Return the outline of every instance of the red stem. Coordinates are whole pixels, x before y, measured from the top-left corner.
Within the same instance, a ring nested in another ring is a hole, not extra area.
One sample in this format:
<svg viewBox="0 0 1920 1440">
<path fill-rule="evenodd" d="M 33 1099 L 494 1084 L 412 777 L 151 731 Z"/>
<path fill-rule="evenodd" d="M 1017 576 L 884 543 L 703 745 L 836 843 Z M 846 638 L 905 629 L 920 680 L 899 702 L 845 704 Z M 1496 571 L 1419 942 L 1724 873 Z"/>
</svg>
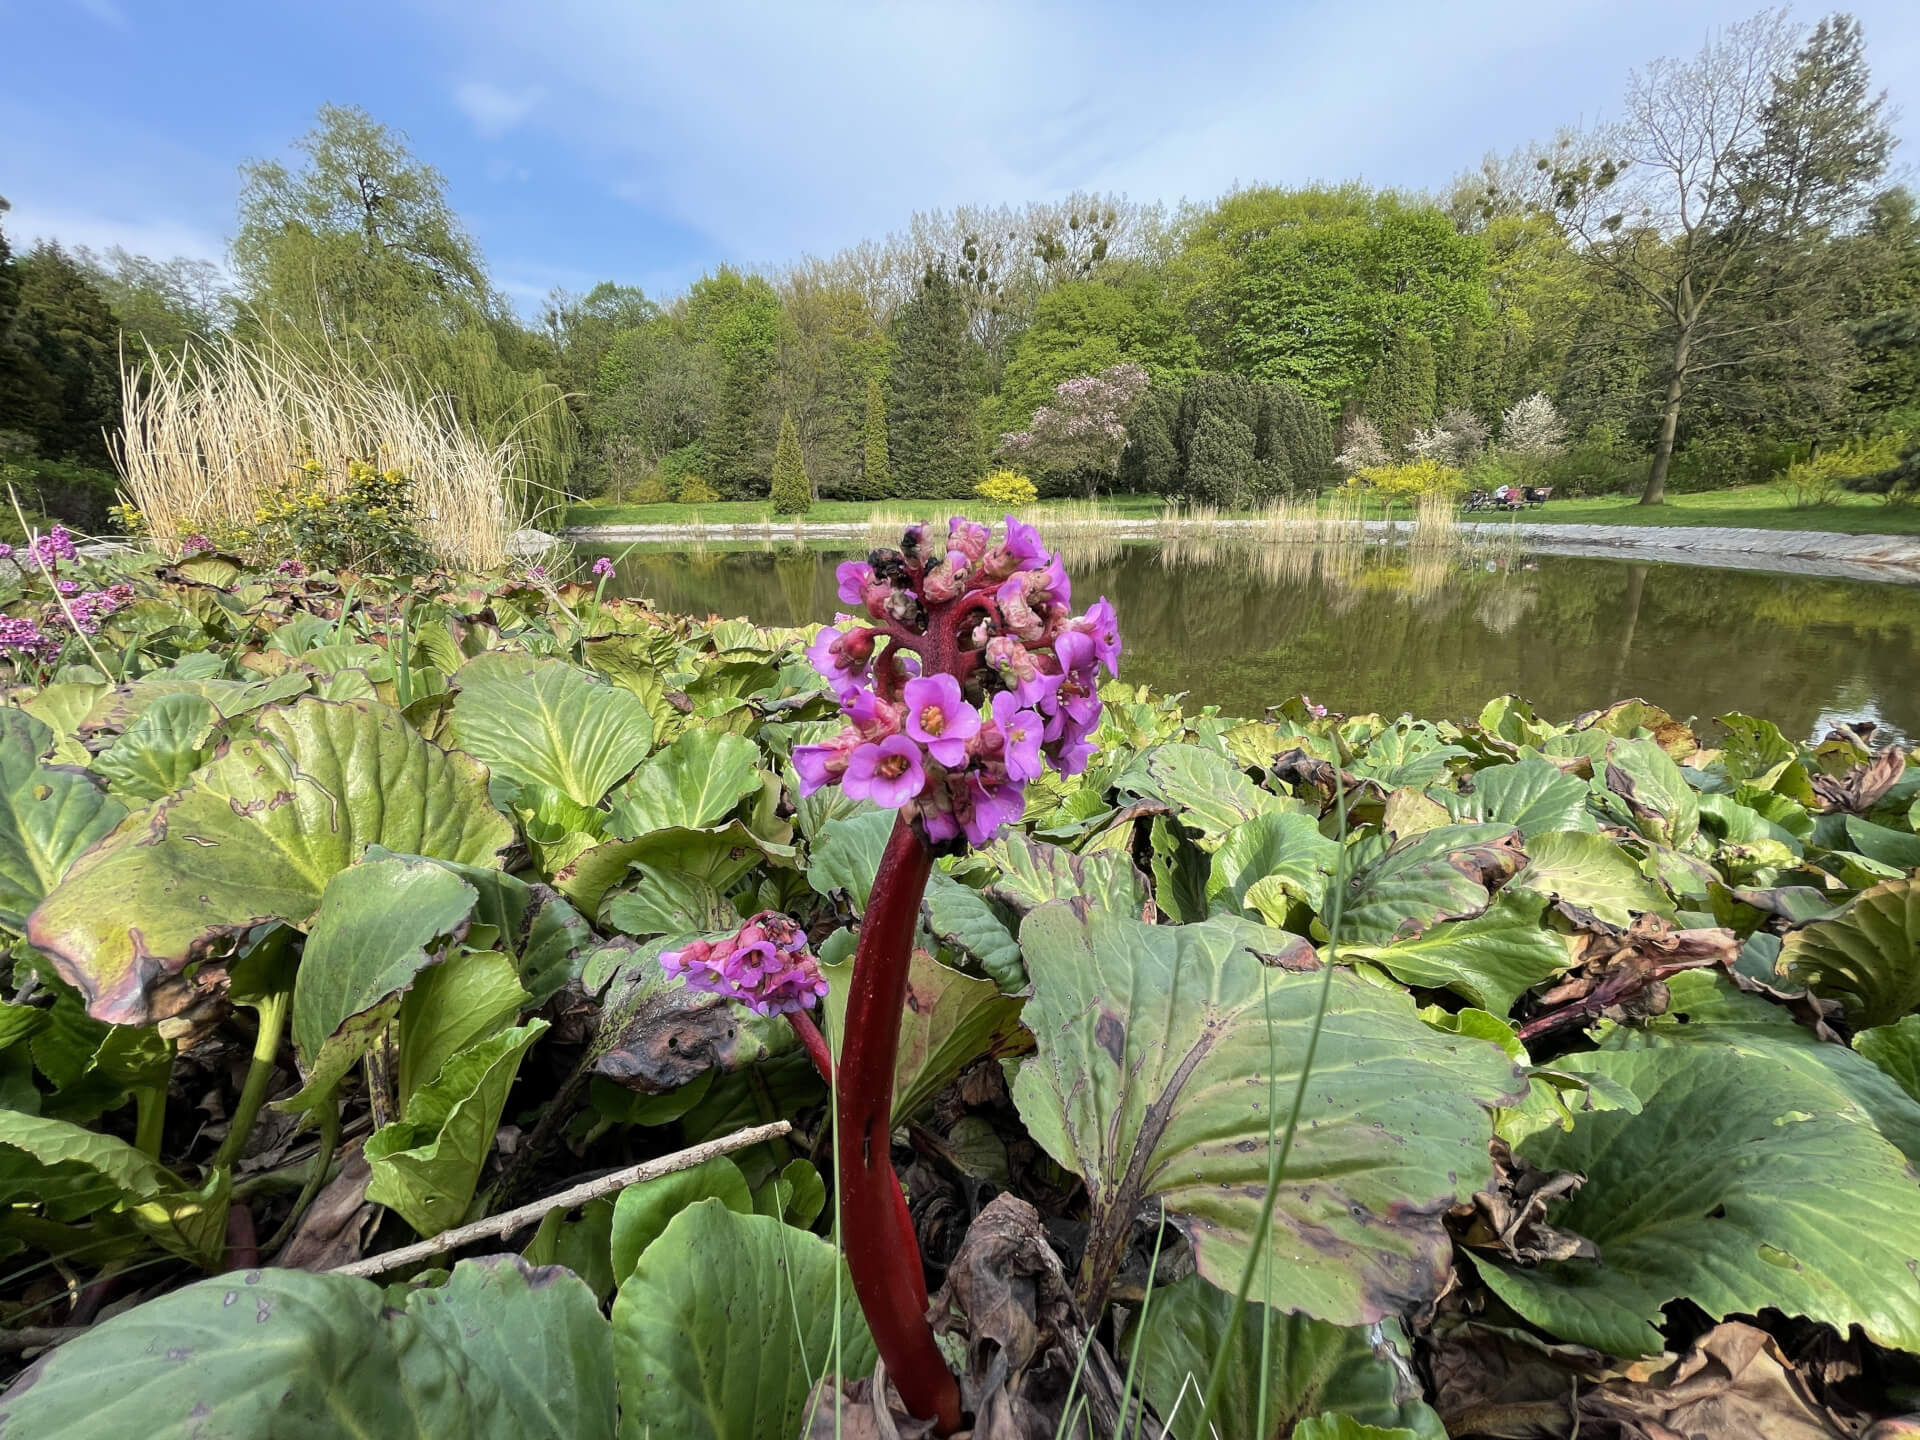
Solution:
<svg viewBox="0 0 1920 1440">
<path fill-rule="evenodd" d="M 924 1273 L 907 1205 L 890 1160 L 891 1112 L 900 1020 L 905 1004 L 913 935 L 932 862 L 931 851 L 907 819 L 898 816 L 882 857 L 861 926 L 846 1013 L 837 1094 L 836 1141 L 843 1247 L 853 1284 L 886 1369 L 906 1406 L 917 1417 L 934 1419 L 942 1436 L 959 1429 L 962 1420 L 958 1387 L 929 1326 Z"/>
<path fill-rule="evenodd" d="M 793 1030 L 824 1081 L 831 1087 L 833 1083 L 833 1062 L 827 1042 L 810 1015 L 803 1011 L 789 1012 L 787 1017 Z"/>
</svg>

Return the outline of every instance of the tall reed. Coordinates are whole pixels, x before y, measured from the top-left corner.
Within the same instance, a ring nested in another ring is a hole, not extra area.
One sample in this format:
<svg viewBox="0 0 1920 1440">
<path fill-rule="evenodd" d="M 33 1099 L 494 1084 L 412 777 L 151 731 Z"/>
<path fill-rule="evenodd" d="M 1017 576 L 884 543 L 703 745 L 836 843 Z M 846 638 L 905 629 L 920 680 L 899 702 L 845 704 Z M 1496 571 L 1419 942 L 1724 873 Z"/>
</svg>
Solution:
<svg viewBox="0 0 1920 1440">
<path fill-rule="evenodd" d="M 328 486 L 344 488 L 348 460 L 359 459 L 402 470 L 414 483 L 417 528 L 443 563 L 478 570 L 506 563 L 508 539 L 530 510 L 527 458 L 515 436 L 490 445 L 460 423 L 444 398 L 424 396 L 398 369 L 379 363 L 370 372 L 348 366 L 339 355 L 308 359 L 269 337 L 256 342 L 189 346 L 173 357 L 151 350 L 145 361 L 123 366 L 123 428 L 110 444 L 129 497 L 162 547 L 171 552 L 186 535 L 229 527 L 250 527 L 266 501 L 282 489 L 308 459 L 320 461 Z"/>
</svg>

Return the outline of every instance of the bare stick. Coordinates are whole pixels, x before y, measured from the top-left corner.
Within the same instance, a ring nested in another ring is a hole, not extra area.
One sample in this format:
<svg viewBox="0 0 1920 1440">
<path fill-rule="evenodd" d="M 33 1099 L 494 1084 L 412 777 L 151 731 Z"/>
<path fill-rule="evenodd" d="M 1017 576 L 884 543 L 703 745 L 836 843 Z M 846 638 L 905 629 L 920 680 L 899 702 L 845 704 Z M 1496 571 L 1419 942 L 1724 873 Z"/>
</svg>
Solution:
<svg viewBox="0 0 1920 1440">
<path fill-rule="evenodd" d="M 0 1354 L 15 1354 L 42 1347 L 51 1348 L 88 1333 L 89 1326 L 63 1327 L 24 1326 L 0 1331 Z"/>
<path fill-rule="evenodd" d="M 537 1221 L 552 1209 L 570 1209 L 627 1186 L 696 1167 L 707 1160 L 790 1134 L 791 1124 L 783 1120 L 744 1130 L 579 1184 L 553 1196 L 444 1232 L 428 1240 L 334 1268 L 326 1273 L 354 1276 L 370 1276 L 386 1273 L 411 1263 L 445 1253 L 476 1240 L 502 1237 Z"/>
</svg>

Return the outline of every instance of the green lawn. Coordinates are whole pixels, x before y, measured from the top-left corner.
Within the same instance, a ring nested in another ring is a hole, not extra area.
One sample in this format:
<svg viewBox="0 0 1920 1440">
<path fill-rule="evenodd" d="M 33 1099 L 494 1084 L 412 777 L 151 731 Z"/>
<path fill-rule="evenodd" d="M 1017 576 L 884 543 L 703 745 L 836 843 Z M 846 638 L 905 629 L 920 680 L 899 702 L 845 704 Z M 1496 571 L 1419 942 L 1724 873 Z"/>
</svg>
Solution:
<svg viewBox="0 0 1920 1440">
<path fill-rule="evenodd" d="M 1554 501 L 1514 516 L 1521 524 L 1546 522 L 1626 525 L 1743 527 L 1862 534 L 1920 534 L 1920 505 L 1889 506 L 1874 497 L 1848 495 L 1838 503 L 1800 509 L 1791 508 L 1782 490 L 1771 486 L 1754 486 L 1731 490 L 1671 496 L 1664 506 L 1642 507 L 1630 495 Z M 563 527 L 622 524 L 687 525 L 697 521 L 706 525 L 771 523 L 777 531 L 793 522 L 773 517 L 769 502 L 723 502 L 705 505 L 622 506 L 593 503 L 570 506 L 552 523 Z M 808 523 L 862 524 L 875 514 L 940 522 L 953 513 L 964 513 L 983 520 L 998 519 L 1000 508 L 975 501 L 886 501 L 880 503 L 823 500 L 802 517 Z M 1103 496 L 1099 512 L 1116 518 L 1147 519 L 1163 513 L 1165 503 L 1155 495 Z M 1044 501 L 1039 509 L 1087 512 L 1086 501 Z M 1461 517 L 1500 524 L 1510 517 L 1496 513 Z M 1397 516 L 1408 518 L 1403 506 Z"/>
<path fill-rule="evenodd" d="M 1920 505 L 1887 505 L 1876 497 L 1847 495 L 1840 503 L 1799 509 L 1791 508 L 1781 490 L 1770 486 L 1753 486 L 1730 490 L 1670 496 L 1666 504 L 1652 507 L 1638 505 L 1634 497 L 1618 496 L 1551 502 L 1518 514 L 1521 522 L 1583 523 L 1625 525 L 1743 527 L 1782 530 L 1824 531 L 1854 534 L 1920 534 Z"/>
</svg>

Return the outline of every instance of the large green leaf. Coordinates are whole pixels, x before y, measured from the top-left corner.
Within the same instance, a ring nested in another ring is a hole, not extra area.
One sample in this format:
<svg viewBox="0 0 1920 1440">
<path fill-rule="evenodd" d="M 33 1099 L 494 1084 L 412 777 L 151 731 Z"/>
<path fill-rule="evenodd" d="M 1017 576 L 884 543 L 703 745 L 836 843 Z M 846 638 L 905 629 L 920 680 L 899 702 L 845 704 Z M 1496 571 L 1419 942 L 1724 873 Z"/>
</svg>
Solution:
<svg viewBox="0 0 1920 1440">
<path fill-rule="evenodd" d="M 1527 843 L 1528 863 L 1512 880 L 1512 887 L 1555 897 L 1587 911 L 1610 924 L 1626 927 L 1637 912 L 1673 916 L 1673 904 L 1664 891 L 1644 876 L 1631 857 L 1611 841 L 1597 834 L 1561 832 L 1541 835 Z"/>
<path fill-rule="evenodd" d="M 922 917 L 933 936 L 971 956 L 1002 990 L 1012 993 L 1025 990 L 1027 979 L 1016 938 L 985 896 L 936 868 L 931 874 L 922 906 Z"/>
<path fill-rule="evenodd" d="M 1186 1217 L 1200 1273 L 1224 1287 L 1238 1284 L 1264 1200 L 1271 1130 L 1293 1097 L 1323 977 L 1262 966 L 1258 953 L 1285 948 L 1273 931 L 1229 916 L 1180 927 L 1156 926 L 1071 903 L 1056 903 L 1029 915 L 1020 934 L 1035 992 L 1023 1016 L 1039 1047 L 1016 1078 L 1015 1100 L 1034 1137 L 1063 1165 L 1086 1179 L 1096 1241 L 1122 1231 L 1152 1194 Z M 1439 1033 L 1421 1023 L 1408 996 L 1342 971 L 1330 977 L 1325 1025 L 1298 1132 L 1275 1208 L 1271 1247 L 1272 1303 L 1342 1324 L 1369 1323 L 1429 1301 L 1445 1281 L 1450 1246 L 1440 1220 L 1449 1206 L 1485 1185 L 1490 1174 L 1491 1107 L 1520 1098 L 1527 1086 L 1503 1053 L 1486 1042 Z M 1097 1292 L 1107 1283 L 1090 1258 L 1082 1290 Z"/>
<path fill-rule="evenodd" d="M 1597 1032 L 1604 1050 L 1703 1043 L 1733 1047 L 1777 1064 L 1783 1070 L 1807 1070 L 1816 1086 L 1838 1085 L 1864 1110 L 1885 1138 L 1920 1165 L 1920 1104 L 1865 1054 L 1822 1038 L 1796 1022 L 1786 1008 L 1738 988 L 1733 979 L 1715 971 L 1695 970 L 1668 979 L 1669 1003 L 1666 1014 L 1631 1025 L 1602 1025 Z"/>
<path fill-rule="evenodd" d="M 1490 1286 L 1523 1316 L 1560 1338 L 1626 1357 L 1660 1352 L 1661 1306 L 1683 1296 L 1715 1318 L 1772 1307 L 1846 1328 L 1856 1323 L 1878 1344 L 1920 1350 L 1920 1292 L 1911 1279 L 1920 1258 L 1920 1211 L 1910 1165 L 1839 1083 L 1822 1084 L 1816 1072 L 1732 1045 L 1696 1043 L 1677 1047 L 1573 1054 L 1554 1062 L 1559 1070 L 1607 1077 L 1638 1097 L 1641 1112 L 1608 1111 L 1582 1116 L 1570 1132 L 1551 1127 L 1522 1142 L 1523 1156 L 1541 1169 L 1580 1171 L 1588 1181 L 1573 1197 L 1548 1210 L 1548 1221 L 1597 1243 L 1600 1263 L 1552 1263 L 1526 1270 L 1486 1262 L 1481 1271 Z"/>
<path fill-rule="evenodd" d="M 1356 874 L 1348 881 L 1340 940 L 1359 945 L 1384 945 L 1418 936 L 1441 922 L 1477 916 L 1490 904 L 1489 889 L 1508 879 L 1525 861 L 1518 831 L 1504 823 L 1440 826 L 1387 845 L 1383 837 L 1370 837 L 1355 847 Z"/>
<path fill-rule="evenodd" d="M 586 1286 L 565 1270 L 528 1267 L 513 1256 L 461 1261 L 445 1285 L 410 1290 L 402 1308 L 368 1280 L 276 1268 L 218 1275 L 135 1307 L 40 1358 L 0 1400 L 0 1435 L 46 1440 L 333 1440 L 346 1434 L 393 1440 L 524 1440 L 532 1436 L 612 1437 L 615 1411 L 611 1334 Z"/>
<path fill-rule="evenodd" d="M 1820 995 L 1841 999 L 1853 1024 L 1862 1029 L 1892 1024 L 1920 1005 L 1920 880 L 1892 880 L 1865 891 L 1841 917 L 1808 925 L 1787 936 L 1780 957 L 1780 970 L 1807 985 Z"/>
<path fill-rule="evenodd" d="M 230 1176 L 219 1170 L 199 1187 L 188 1183 L 127 1142 L 66 1121 L 0 1108 L 0 1146 L 20 1151 L 39 1166 L 69 1177 L 80 1171 L 95 1177 L 117 1195 L 117 1204 L 140 1230 L 164 1246 L 202 1265 L 212 1266 L 224 1252 Z M 40 1188 L 29 1186 L 28 1195 Z"/>
<path fill-rule="evenodd" d="M 436 958 L 428 949 L 464 927 L 476 904 L 477 891 L 455 873 L 424 859 L 394 858 L 358 864 L 338 873 L 327 885 L 295 978 L 292 1023 L 296 1052 L 307 1081 L 302 1100 L 307 1105 L 328 1103 L 334 1087 L 399 1010 L 402 995 Z"/>
<path fill-rule="evenodd" d="M 737 1214 L 710 1198 L 679 1212 L 621 1285 L 613 1310 L 615 1361 L 622 1401 L 621 1435 L 627 1440 L 670 1435 L 675 1440 L 764 1440 L 802 1434 L 812 1382 L 830 1371 L 849 1378 L 872 1373 L 874 1345 L 842 1263 L 829 1243 L 767 1216 Z M 837 1319 L 840 1349 L 832 1354 Z"/>
<path fill-rule="evenodd" d="M 517 784 L 549 786 L 583 806 L 594 806 L 649 753 L 654 726 L 645 705 L 629 692 L 601 681 L 564 660 L 493 651 L 473 659 L 456 676 L 459 692 L 453 707 L 453 733 L 459 746 L 485 763 L 493 774 Z"/>
<path fill-rule="evenodd" d="M 904 1123 L 973 1061 L 1005 1049 L 1019 1032 L 1022 1000 L 1003 993 L 992 981 L 977 979 L 942 964 L 916 948 L 910 959 L 906 1004 L 900 1022 L 893 1105 L 894 1120 Z M 837 1055 L 854 965 L 850 962 L 820 965 L 831 987 L 825 1002 L 825 1016 Z"/>
<path fill-rule="evenodd" d="M 1785 738 L 1774 723 L 1734 712 L 1716 718 L 1729 732 L 1720 757 L 1723 773 L 1737 785 L 1780 793 L 1809 806 L 1816 802 L 1799 748 Z"/>
<path fill-rule="evenodd" d="M 1371 739 L 1361 755 L 1354 760 L 1349 773 L 1378 782 L 1385 789 L 1404 787 L 1418 788 L 1429 784 L 1443 775 L 1450 760 L 1470 755 L 1466 749 L 1446 743 L 1428 721 L 1402 721 Z"/>
<path fill-rule="evenodd" d="M 31 940 L 87 998 L 90 1014 L 121 1023 L 153 1023 L 185 1000 L 180 971 L 225 936 L 272 918 L 303 924 L 315 913 L 328 881 L 376 842 L 393 851 L 488 865 L 513 837 L 512 826 L 487 803 L 484 775 L 475 761 L 430 745 L 394 711 L 378 703 L 305 700 L 260 715 L 254 731 L 198 772 L 191 783 L 86 855 L 31 916 Z"/>
<path fill-rule="evenodd" d="M 1624 739 L 1611 742 L 1603 774 L 1606 788 L 1601 793 L 1612 816 L 1658 844 L 1677 847 L 1685 845 L 1699 829 L 1700 807 L 1696 793 L 1668 754 L 1653 740 Z"/>
<path fill-rule="evenodd" d="M 508 1027 L 532 1000 L 520 984 L 518 970 L 512 958 L 498 950 L 466 951 L 421 970 L 399 1006 L 398 1098 L 404 1107 L 421 1087 L 438 1076 L 451 1057 Z"/>
<path fill-rule="evenodd" d="M 1085 855 L 1032 839 L 1017 830 L 976 853 L 978 858 L 997 871 L 985 892 L 1022 915 L 1052 900 L 1083 896 L 1092 904 L 1140 916 L 1146 897 L 1138 873 L 1125 852 L 1108 850 Z"/>
<path fill-rule="evenodd" d="M 1313 816 L 1298 812 L 1275 812 L 1255 816 L 1229 831 L 1213 855 L 1208 890 L 1210 898 L 1224 896 L 1236 910 L 1250 909 L 1276 926 L 1283 920 L 1290 900 L 1300 900 L 1318 910 L 1323 902 L 1327 880 L 1339 860 L 1340 843 L 1322 834 Z"/>
<path fill-rule="evenodd" d="M 601 915 L 604 925 L 632 936 L 681 935 L 722 930 L 738 918 L 720 887 L 703 877 L 670 866 L 644 867 L 629 881 L 609 892 L 602 902 Z"/>
<path fill-rule="evenodd" d="M 498 1033 L 448 1060 L 437 1077 L 414 1094 L 402 1118 L 373 1133 L 362 1151 L 372 1171 L 365 1196 L 397 1211 L 420 1235 L 431 1236 L 464 1220 L 486 1158 L 491 1150 L 507 1095 L 526 1049 L 548 1028 L 545 1020 L 533 1019 L 524 1026 Z"/>
<path fill-rule="evenodd" d="M 1454 991 L 1472 1004 L 1504 1016 L 1522 992 L 1569 967 L 1571 957 L 1561 939 L 1541 925 L 1546 897 L 1525 892 L 1505 891 L 1479 916 L 1439 924 L 1413 938 L 1384 945 L 1341 946 L 1341 955 L 1366 958 L 1384 967 L 1404 984 Z"/>
<path fill-rule="evenodd" d="M 1454 820 L 1498 823 L 1518 828 L 1528 840 L 1541 833 L 1564 830 L 1597 830 L 1597 824 L 1587 807 L 1588 785 L 1537 755 L 1529 755 L 1516 764 L 1492 766 L 1473 773 L 1471 793 L 1435 792 Z"/>
<path fill-rule="evenodd" d="M 730 1156 L 712 1157 L 700 1165 L 625 1187 L 615 1202 L 610 1239 L 611 1261 L 616 1285 L 630 1275 L 647 1247 L 662 1234 L 677 1214 L 702 1200 L 713 1198 L 737 1214 L 755 1214 L 752 1194 L 738 1166 Z"/>
<path fill-rule="evenodd" d="M 1920 1014 L 1904 1018 L 1895 1024 L 1867 1029 L 1853 1036 L 1853 1048 L 1896 1082 L 1915 1102 L 1920 1102 Z"/>
<path fill-rule="evenodd" d="M 807 872 L 808 883 L 821 895 L 830 895 L 836 890 L 844 891 L 856 913 L 864 913 L 882 852 L 894 827 L 896 811 L 876 809 L 830 821 L 813 845 Z"/>
<path fill-rule="evenodd" d="M 161 697 L 141 713 L 113 745 L 95 759 L 91 768 L 106 779 L 116 792 L 145 800 L 156 800 L 180 788 L 209 755 L 211 731 L 219 718 L 211 703 L 199 694 L 181 693 Z"/>
<path fill-rule="evenodd" d="M 1300 1422 L 1329 1411 L 1388 1428 L 1404 1427 L 1427 1440 L 1446 1440 L 1439 1417 L 1421 1399 L 1421 1390 L 1393 1320 L 1374 1327 L 1342 1327 L 1295 1314 L 1271 1312 L 1272 1333 L 1264 1426 L 1259 1423 L 1265 1306 L 1247 1302 L 1242 1308 L 1220 1401 L 1203 1436 L 1198 1406 L 1237 1303 L 1232 1295 L 1191 1274 L 1170 1287 L 1157 1288 L 1120 1346 L 1123 1358 L 1139 1351 L 1139 1388 L 1162 1417 L 1175 1416 L 1170 1432 L 1178 1440 L 1264 1440 L 1291 1434 Z"/>
<path fill-rule="evenodd" d="M 0 926 L 17 933 L 25 929 L 29 912 L 58 884 L 78 855 L 113 830 L 127 812 L 124 806 L 104 793 L 97 781 L 82 770 L 41 765 L 40 758 L 53 746 L 53 733 L 44 723 L 20 710 L 0 706 Z"/>
<path fill-rule="evenodd" d="M 622 839 L 632 839 L 667 826 L 701 830 L 719 824 L 759 785 L 758 748 L 751 741 L 718 730 L 692 729 L 644 762 L 613 799 L 610 830 Z"/>
<path fill-rule="evenodd" d="M 1121 793 L 1166 804 L 1181 824 L 1199 831 L 1208 848 L 1233 828 L 1256 815 L 1292 804 L 1258 788 L 1225 756 L 1193 745 L 1172 744 L 1155 747 L 1138 756 L 1114 782 Z"/>
</svg>

